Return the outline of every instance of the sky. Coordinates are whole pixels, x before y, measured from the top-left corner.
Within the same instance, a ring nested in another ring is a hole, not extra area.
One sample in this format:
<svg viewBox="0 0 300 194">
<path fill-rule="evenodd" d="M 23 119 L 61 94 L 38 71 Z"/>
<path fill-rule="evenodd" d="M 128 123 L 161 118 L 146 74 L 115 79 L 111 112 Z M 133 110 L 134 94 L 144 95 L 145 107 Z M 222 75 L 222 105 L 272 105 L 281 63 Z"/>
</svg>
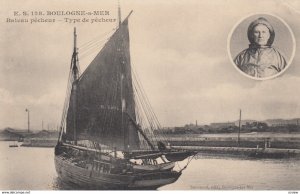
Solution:
<svg viewBox="0 0 300 194">
<path fill-rule="evenodd" d="M 131 61 L 133 67 L 137 73 L 152 106 L 162 126 L 168 127 L 175 126 L 182 126 L 188 123 L 208 124 L 212 122 L 221 122 L 234 121 L 239 118 L 239 109 L 242 109 L 242 118 L 262 120 L 276 118 L 292 119 L 300 117 L 300 47 L 300 2 L 296 0 L 285 1 L 275 0 L 248 1 L 232 0 L 201 1 L 195 0 L 142 1 L 134 0 L 120 0 L 123 18 L 133 9 L 129 22 Z M 0 0 L 0 7 L 0 112 L 0 128 L 11 127 L 23 129 L 27 128 L 27 115 L 26 108 L 30 109 L 30 121 L 32 130 L 44 128 L 54 129 L 59 125 L 62 113 L 73 44 L 73 27 L 77 28 L 79 51 L 79 61 L 82 72 L 97 53 L 101 46 L 117 26 L 117 22 L 75 23 L 66 23 L 63 18 L 80 19 L 85 17 L 89 19 L 106 18 L 117 19 L 117 1 L 100 0 L 96 1 L 92 0 L 27 0 L 23 1 L 11 0 Z M 231 62 L 227 48 L 229 34 L 241 19 L 255 13 L 259 14 L 264 13 L 276 15 L 286 22 L 294 34 L 296 47 L 295 56 L 289 68 L 280 76 L 270 80 L 258 81 L 246 77 L 236 70 Z M 74 11 L 109 11 L 109 15 L 103 16 L 52 16 L 46 15 L 14 16 L 14 12 L 33 11 Z M 8 23 L 6 18 L 51 19 L 57 19 L 52 23 Z M 89 51 L 83 46 L 91 40 L 100 40 L 98 49 Z"/>
</svg>

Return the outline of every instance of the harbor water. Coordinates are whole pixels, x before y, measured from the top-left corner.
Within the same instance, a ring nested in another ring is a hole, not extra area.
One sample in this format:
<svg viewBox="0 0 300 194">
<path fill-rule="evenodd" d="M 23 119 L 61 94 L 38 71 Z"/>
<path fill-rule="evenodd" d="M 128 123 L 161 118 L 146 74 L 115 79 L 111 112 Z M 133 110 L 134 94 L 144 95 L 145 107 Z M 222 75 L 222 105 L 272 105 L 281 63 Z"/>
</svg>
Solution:
<svg viewBox="0 0 300 194">
<path fill-rule="evenodd" d="M 175 183 L 159 188 L 159 190 L 300 190 L 299 182 L 300 178 L 300 159 L 253 159 L 232 157 L 205 155 L 198 154 L 190 163 L 187 169 L 184 170 L 182 176 Z M 20 147 L 8 147 L 13 142 L 0 141 L 0 190 L 68 190 L 75 188 L 58 180 L 54 165 L 54 148 Z M 185 165 L 187 161 L 183 161 L 175 168 L 181 168 Z"/>
</svg>

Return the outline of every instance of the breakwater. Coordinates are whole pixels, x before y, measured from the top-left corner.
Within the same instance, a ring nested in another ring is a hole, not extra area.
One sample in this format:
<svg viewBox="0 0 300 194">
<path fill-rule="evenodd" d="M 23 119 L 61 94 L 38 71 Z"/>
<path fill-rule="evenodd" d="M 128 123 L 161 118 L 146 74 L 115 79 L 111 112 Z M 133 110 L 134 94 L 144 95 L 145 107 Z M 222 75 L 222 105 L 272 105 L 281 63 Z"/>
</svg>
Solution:
<svg viewBox="0 0 300 194">
<path fill-rule="evenodd" d="M 241 134 L 239 139 L 237 133 L 229 133 L 227 134 L 212 134 L 190 135 L 173 135 L 167 136 L 168 142 L 173 146 L 191 146 L 214 147 L 234 147 L 257 148 L 268 148 L 289 149 L 300 149 L 300 133 L 292 133 L 288 134 L 282 133 L 251 133 Z"/>
<path fill-rule="evenodd" d="M 49 139 L 41 138 L 27 138 L 25 139 L 24 140 L 24 141 L 21 146 L 30 147 L 55 147 L 56 143 L 57 143 L 57 139 L 55 138 L 47 138 Z"/>
<path fill-rule="evenodd" d="M 169 143 L 171 147 L 177 148 L 181 148 L 198 151 L 200 153 L 210 154 L 233 155 L 261 158 L 281 158 L 300 157 L 300 133 L 241 133 L 239 138 L 237 133 L 228 133 L 226 134 L 211 134 L 189 135 L 172 135 L 167 137 Z"/>
<path fill-rule="evenodd" d="M 198 151 L 200 153 L 211 154 L 218 155 L 216 154 L 226 155 L 230 154 L 231 155 L 236 155 L 249 157 L 260 158 L 300 158 L 300 149 L 287 149 L 267 148 L 255 148 L 235 147 L 211 147 L 191 146 L 171 146 L 177 149 L 181 149 Z"/>
</svg>

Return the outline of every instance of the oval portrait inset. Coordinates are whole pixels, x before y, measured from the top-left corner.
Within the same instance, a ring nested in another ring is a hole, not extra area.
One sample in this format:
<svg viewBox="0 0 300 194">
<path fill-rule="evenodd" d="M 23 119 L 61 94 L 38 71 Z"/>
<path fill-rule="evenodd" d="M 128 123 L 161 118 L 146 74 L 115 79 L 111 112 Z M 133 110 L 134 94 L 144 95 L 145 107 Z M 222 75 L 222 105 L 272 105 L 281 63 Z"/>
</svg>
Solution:
<svg viewBox="0 0 300 194">
<path fill-rule="evenodd" d="M 235 25 L 228 37 L 228 52 L 232 63 L 237 70 L 244 75 L 252 79 L 261 80 L 271 79 L 280 75 L 288 68 L 292 61 L 295 53 L 295 48 L 296 48 L 294 35 L 291 29 L 286 22 L 277 16 L 266 14 L 254 14 L 243 19 Z"/>
</svg>

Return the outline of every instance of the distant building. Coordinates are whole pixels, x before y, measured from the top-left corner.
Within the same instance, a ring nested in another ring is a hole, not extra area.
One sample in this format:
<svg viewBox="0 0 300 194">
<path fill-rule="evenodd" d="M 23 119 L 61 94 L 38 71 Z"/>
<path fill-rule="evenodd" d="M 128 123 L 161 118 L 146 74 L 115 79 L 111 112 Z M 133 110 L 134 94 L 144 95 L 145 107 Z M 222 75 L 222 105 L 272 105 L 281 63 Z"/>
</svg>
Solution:
<svg viewBox="0 0 300 194">
<path fill-rule="evenodd" d="M 272 121 L 274 122 L 270 125 L 274 127 L 275 126 L 280 126 L 295 125 L 299 125 L 299 121 L 297 120 L 281 120 L 276 122 Z"/>
<path fill-rule="evenodd" d="M 56 145 L 59 133 L 58 131 L 51 131 L 43 130 L 24 138 L 24 142 L 23 142 L 22 146 L 26 146 L 41 147 L 53 147 Z"/>
<path fill-rule="evenodd" d="M 9 128 L 10 127 L 6 128 L 2 131 L 0 133 L 0 140 L 12 140 L 14 141 L 22 139 L 27 136 L 32 134 L 30 131 L 28 134 L 28 130 L 24 130 Z"/>
<path fill-rule="evenodd" d="M 34 138 L 56 138 L 57 140 L 59 132 L 57 131 L 43 130 L 38 132 L 37 132 L 29 136 L 29 137 Z"/>
<path fill-rule="evenodd" d="M 246 122 L 246 124 L 241 126 L 243 127 L 241 128 L 248 130 L 259 130 L 257 129 L 261 130 L 264 130 L 268 128 L 268 124 L 264 122 L 260 122 L 254 121 L 256 122 Z"/>
<path fill-rule="evenodd" d="M 177 134 L 183 134 L 187 133 L 188 130 L 189 132 L 189 129 L 187 129 L 184 127 L 175 127 L 174 129 L 174 133 Z"/>
<path fill-rule="evenodd" d="M 234 122 L 228 122 L 224 123 L 212 123 L 211 122 L 210 127 L 214 129 L 222 128 L 231 127 L 235 127 L 236 126 Z"/>
</svg>

